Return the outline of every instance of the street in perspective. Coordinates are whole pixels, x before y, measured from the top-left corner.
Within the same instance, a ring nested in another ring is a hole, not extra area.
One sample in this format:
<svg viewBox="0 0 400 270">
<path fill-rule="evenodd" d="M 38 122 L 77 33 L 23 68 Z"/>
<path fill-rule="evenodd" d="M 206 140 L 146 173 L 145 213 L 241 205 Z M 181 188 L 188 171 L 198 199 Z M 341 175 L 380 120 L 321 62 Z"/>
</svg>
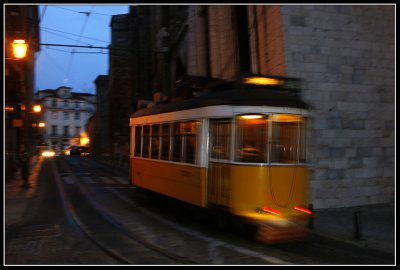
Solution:
<svg viewBox="0 0 400 270">
<path fill-rule="evenodd" d="M 170 198 L 139 192 L 128 182 L 127 169 L 115 162 L 94 157 L 66 156 L 60 156 L 51 158 L 38 157 L 37 163 L 33 167 L 34 174 L 29 179 L 30 189 L 22 188 L 22 179 L 16 179 L 6 185 L 6 231 L 5 252 L 7 265 L 29 265 L 34 264 L 69 265 L 122 265 L 126 264 L 151 265 L 349 265 L 390 265 L 394 263 L 394 225 L 393 206 L 383 206 L 379 209 L 362 208 L 352 211 L 337 211 L 331 215 L 322 211 L 315 214 L 312 237 L 306 241 L 302 241 L 270 245 L 254 240 L 251 229 L 244 231 L 245 227 L 236 227 L 232 224 L 226 224 L 222 227 L 210 216 L 201 213 Z M 362 236 L 357 238 L 352 215 L 357 211 L 362 212 Z M 332 224 L 334 217 L 337 224 Z"/>
<path fill-rule="evenodd" d="M 201 4 L 6 4 L 4 8 L 4 48 L 3 187 L 3 265 L 8 266 L 324 266 L 396 266 L 395 141 L 395 4 L 221 4 L 217 5 Z"/>
</svg>

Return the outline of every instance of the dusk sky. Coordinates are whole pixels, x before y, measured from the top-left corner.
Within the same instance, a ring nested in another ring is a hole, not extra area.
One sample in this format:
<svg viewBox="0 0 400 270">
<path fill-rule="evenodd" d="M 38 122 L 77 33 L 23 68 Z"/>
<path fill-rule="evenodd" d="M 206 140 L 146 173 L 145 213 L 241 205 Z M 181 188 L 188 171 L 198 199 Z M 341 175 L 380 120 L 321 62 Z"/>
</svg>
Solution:
<svg viewBox="0 0 400 270">
<path fill-rule="evenodd" d="M 110 23 L 112 15 L 129 13 L 129 7 L 126 5 L 107 5 L 103 4 L 90 6 L 86 5 L 48 5 L 39 7 L 40 27 L 40 44 L 53 44 L 86 46 L 109 47 L 111 36 L 111 32 Z M 36 54 L 35 91 L 47 89 L 55 89 L 61 86 L 66 86 L 71 87 L 73 92 L 83 92 L 95 94 L 95 84 L 92 82 L 100 75 L 107 75 L 109 66 L 108 63 L 108 49 L 103 49 L 83 48 L 55 46 L 41 46 L 41 50 Z"/>
</svg>

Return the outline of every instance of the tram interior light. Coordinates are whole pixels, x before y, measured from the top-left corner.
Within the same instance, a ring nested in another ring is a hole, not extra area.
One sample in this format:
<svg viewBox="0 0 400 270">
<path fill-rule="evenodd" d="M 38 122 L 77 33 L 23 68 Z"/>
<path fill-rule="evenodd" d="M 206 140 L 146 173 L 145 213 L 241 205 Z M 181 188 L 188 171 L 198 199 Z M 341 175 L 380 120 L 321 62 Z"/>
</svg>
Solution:
<svg viewBox="0 0 400 270">
<path fill-rule="evenodd" d="M 249 120 L 252 119 L 260 119 L 264 117 L 261 115 L 241 115 L 240 118 Z"/>
<path fill-rule="evenodd" d="M 279 122 L 296 122 L 303 121 L 303 117 L 297 115 L 285 114 L 275 114 L 273 115 L 272 115 L 268 118 L 272 121 Z"/>
</svg>

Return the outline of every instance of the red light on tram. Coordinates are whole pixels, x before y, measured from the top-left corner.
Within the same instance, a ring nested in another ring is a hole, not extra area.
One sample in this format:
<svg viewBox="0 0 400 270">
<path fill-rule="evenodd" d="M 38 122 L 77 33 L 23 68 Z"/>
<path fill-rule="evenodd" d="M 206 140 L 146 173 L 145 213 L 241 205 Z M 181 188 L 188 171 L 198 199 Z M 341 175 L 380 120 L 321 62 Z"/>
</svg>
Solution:
<svg viewBox="0 0 400 270">
<path fill-rule="evenodd" d="M 312 211 L 304 207 L 300 206 L 294 206 L 293 208 L 296 210 L 306 213 L 311 215 L 312 213 Z"/>
<path fill-rule="evenodd" d="M 277 210 L 269 207 L 264 207 L 261 209 L 265 212 L 279 216 L 281 215 L 280 211 Z"/>
</svg>

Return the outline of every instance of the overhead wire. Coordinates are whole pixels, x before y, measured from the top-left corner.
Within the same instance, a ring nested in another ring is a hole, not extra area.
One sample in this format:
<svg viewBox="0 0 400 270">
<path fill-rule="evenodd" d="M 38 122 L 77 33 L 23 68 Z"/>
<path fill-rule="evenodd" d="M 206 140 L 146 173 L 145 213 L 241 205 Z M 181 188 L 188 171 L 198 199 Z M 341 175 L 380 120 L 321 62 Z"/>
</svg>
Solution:
<svg viewBox="0 0 400 270">
<path fill-rule="evenodd" d="M 62 33 L 75 36 L 79 36 L 76 34 L 67 32 L 59 30 L 46 27 L 41 27 L 42 30 L 47 32 L 49 33 L 53 33 L 49 31 L 52 31 Z M 89 37 L 82 36 L 82 38 L 87 39 L 88 39 L 101 42 L 108 43 L 110 42 L 102 40 Z"/>
<path fill-rule="evenodd" d="M 75 45 L 77 45 L 78 44 L 83 33 L 86 27 L 88 21 L 90 17 L 91 12 L 94 8 L 94 6 L 92 6 L 90 10 L 86 15 L 86 17 L 84 23 L 82 27 L 76 43 Z M 71 52 L 71 55 L 69 63 L 67 68 L 67 72 L 65 78 L 68 82 L 69 78 L 69 74 L 73 60 L 74 56 L 75 48 L 73 48 Z"/>
<path fill-rule="evenodd" d="M 64 38 L 69 40 L 76 41 L 77 41 L 76 39 L 68 37 L 65 36 L 60 34 L 54 33 L 44 29 L 42 29 L 42 31 L 50 34 Z M 79 43 L 80 43 L 91 46 L 92 44 L 80 41 Z"/>
<path fill-rule="evenodd" d="M 76 13 L 80 13 L 88 15 L 86 14 L 88 13 L 98 15 L 106 16 L 110 16 L 110 17 L 114 15 L 106 14 L 99 13 L 89 12 L 85 12 L 73 10 L 66 8 L 58 6 L 54 6 L 54 7 L 70 11 Z"/>
<path fill-rule="evenodd" d="M 86 18 L 82 27 L 79 35 L 74 34 L 54 29 L 41 26 L 41 30 L 49 34 L 56 35 L 60 36 L 60 37 L 72 40 L 76 42 L 76 44 L 81 43 L 86 44 L 92 46 L 91 44 L 81 41 L 81 39 L 91 40 L 100 42 L 109 43 L 109 41 L 106 41 L 84 36 L 83 34 L 86 26 L 91 15 L 100 15 L 112 17 L 116 14 L 107 14 L 97 13 L 93 12 L 94 8 L 93 5 L 89 11 L 78 11 L 70 9 L 64 7 L 49 5 L 44 5 L 40 17 L 40 22 L 42 22 L 45 15 L 48 10 L 48 7 L 53 7 L 62 9 L 70 11 L 79 14 L 84 14 Z M 71 51 L 57 50 L 48 46 L 45 48 L 65 53 L 70 53 L 71 55 L 67 69 L 61 68 L 59 64 L 52 58 L 50 56 L 45 50 L 40 50 L 36 56 L 38 57 L 41 51 L 45 52 L 47 57 L 55 64 L 58 69 L 62 71 L 65 75 L 64 81 L 70 80 L 68 79 L 74 57 L 74 54 L 78 53 L 95 54 L 111 54 L 110 51 L 105 52 L 101 50 L 97 52 L 92 52 L 76 51 L 73 48 Z M 78 37 L 76 39 L 65 36 L 67 35 L 76 36 Z M 78 84 L 75 81 L 71 80 L 74 84 Z M 62 34 L 67 34 L 63 35 Z"/>
<path fill-rule="evenodd" d="M 50 59 L 57 68 L 60 69 L 61 72 L 65 74 L 66 71 L 51 57 L 50 56 L 46 51 L 43 51 L 47 58 Z M 76 85 L 78 83 L 72 80 Z"/>
</svg>

